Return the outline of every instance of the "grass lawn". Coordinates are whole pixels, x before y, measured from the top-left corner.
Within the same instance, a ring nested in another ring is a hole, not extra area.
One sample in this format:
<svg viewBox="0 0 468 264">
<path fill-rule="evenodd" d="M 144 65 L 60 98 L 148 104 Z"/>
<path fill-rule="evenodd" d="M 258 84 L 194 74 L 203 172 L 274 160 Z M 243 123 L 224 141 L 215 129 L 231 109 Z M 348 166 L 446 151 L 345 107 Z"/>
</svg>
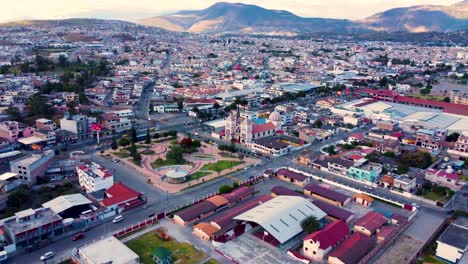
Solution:
<svg viewBox="0 0 468 264">
<path fill-rule="evenodd" d="M 172 259 L 173 263 L 195 264 L 206 258 L 208 255 L 204 252 L 198 250 L 189 244 L 184 242 L 179 242 L 172 238 L 170 241 L 163 241 L 152 231 L 137 238 L 128 242 L 127 246 L 137 254 L 140 256 L 141 263 L 146 264 L 153 264 L 154 262 L 152 259 L 152 253 L 153 249 L 159 246 L 163 247 L 170 251 L 172 255 Z"/>
<path fill-rule="evenodd" d="M 202 177 L 212 174 L 212 172 L 202 171 L 198 171 L 192 174 L 188 177 L 188 181 L 191 181 L 196 180 Z"/>
<path fill-rule="evenodd" d="M 118 151 L 112 153 L 120 158 L 125 158 L 130 157 L 130 155 L 128 151 L 124 149 L 121 149 Z"/>
<path fill-rule="evenodd" d="M 243 163 L 245 162 L 239 161 L 235 161 L 221 160 L 215 163 L 209 163 L 202 166 L 201 170 L 207 170 L 211 171 L 220 172 L 224 170 L 238 165 Z"/>
<path fill-rule="evenodd" d="M 159 163 L 158 160 L 157 160 L 150 164 L 153 168 L 157 168 L 166 166 L 179 165 L 183 165 L 187 163 L 185 162 L 179 163 L 174 160 L 163 160 L 163 161 Z"/>
<path fill-rule="evenodd" d="M 211 259 L 206 262 L 204 263 L 207 264 L 219 264 L 219 262 L 218 261 L 214 259 Z"/>
<path fill-rule="evenodd" d="M 446 198 L 445 195 L 441 195 L 440 193 L 424 191 L 423 196 L 425 198 L 435 201 L 441 201 L 443 202 L 447 200 L 447 196 Z"/>
<path fill-rule="evenodd" d="M 408 94 L 407 96 L 415 98 L 426 99 L 431 100 L 444 101 L 442 100 L 446 97 L 442 96 L 430 95 L 426 95 L 415 93 L 411 93 L 413 94 Z"/>
<path fill-rule="evenodd" d="M 424 258 L 424 262 L 427 263 L 443 264 L 445 264 L 445 262 L 436 258 L 435 257 L 430 255 L 426 255 Z"/>
</svg>

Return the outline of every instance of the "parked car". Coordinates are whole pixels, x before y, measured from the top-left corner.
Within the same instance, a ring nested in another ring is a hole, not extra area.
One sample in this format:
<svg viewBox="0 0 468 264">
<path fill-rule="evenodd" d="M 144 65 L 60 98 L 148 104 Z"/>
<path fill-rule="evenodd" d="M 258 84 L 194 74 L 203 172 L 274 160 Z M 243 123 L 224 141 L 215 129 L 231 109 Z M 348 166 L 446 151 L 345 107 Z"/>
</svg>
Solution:
<svg viewBox="0 0 468 264">
<path fill-rule="evenodd" d="M 115 163 L 121 162 L 120 161 L 120 160 L 116 158 L 111 161 Z"/>
<path fill-rule="evenodd" d="M 34 243 L 34 244 L 27 246 L 25 249 L 28 253 L 33 252 L 39 249 L 40 248 L 40 244 L 38 243 Z"/>
<path fill-rule="evenodd" d="M 43 261 L 50 259 L 54 257 L 54 252 L 50 251 L 46 253 L 40 257 L 40 260 Z"/>
<path fill-rule="evenodd" d="M 90 230 L 92 228 L 89 226 L 84 226 L 81 230 L 81 232 L 86 232 Z"/>
<path fill-rule="evenodd" d="M 72 241 L 76 241 L 81 239 L 84 238 L 85 235 L 83 233 L 79 233 L 77 234 L 72 237 Z"/>
<path fill-rule="evenodd" d="M 115 224 L 116 223 L 123 221 L 123 219 L 124 219 L 122 215 L 118 215 L 120 216 L 116 216 L 113 220 L 112 222 Z"/>
</svg>

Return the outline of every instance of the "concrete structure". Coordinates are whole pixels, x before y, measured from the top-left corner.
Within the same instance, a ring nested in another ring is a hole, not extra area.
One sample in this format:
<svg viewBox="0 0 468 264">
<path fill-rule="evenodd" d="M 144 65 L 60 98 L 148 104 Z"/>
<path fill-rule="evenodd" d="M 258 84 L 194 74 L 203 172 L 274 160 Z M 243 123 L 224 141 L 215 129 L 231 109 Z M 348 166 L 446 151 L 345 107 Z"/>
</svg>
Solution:
<svg viewBox="0 0 468 264">
<path fill-rule="evenodd" d="M 348 227 L 345 222 L 341 221 L 336 221 L 329 224 L 322 229 L 312 233 L 308 235 L 304 238 L 302 252 L 304 256 L 315 261 L 322 261 L 329 252 L 341 242 L 346 238 L 350 231 Z"/>
<path fill-rule="evenodd" d="M 88 244 L 78 249 L 77 252 L 72 252 L 72 259 L 75 263 L 84 264 L 106 263 L 119 264 L 139 264 L 140 262 L 139 256 L 131 250 L 124 244 L 116 238 L 112 236 L 99 240 L 90 244 Z"/>
<path fill-rule="evenodd" d="M 460 135 L 454 146 L 448 149 L 447 152 L 450 154 L 454 155 L 459 156 L 464 159 L 468 159 L 468 134 L 463 134 L 461 135 Z"/>
<path fill-rule="evenodd" d="M 51 120 L 43 118 L 40 118 L 35 121 L 36 128 L 41 130 L 54 131 L 57 127 L 55 123 Z"/>
<path fill-rule="evenodd" d="M 7 140 L 11 143 L 15 142 L 20 138 L 33 136 L 34 132 L 34 128 L 30 127 L 26 127 L 26 126 L 18 122 L 14 121 L 2 121 L 4 122 L 0 122 L 0 138 L 3 138 Z"/>
<path fill-rule="evenodd" d="M 80 139 L 87 138 L 90 133 L 91 125 L 92 123 L 96 123 L 96 119 L 83 115 L 78 115 L 70 116 L 67 114 L 63 117 L 65 118 L 60 119 L 60 126 L 61 130 L 65 130 L 73 133 Z"/>
<path fill-rule="evenodd" d="M 355 223 L 354 228 L 355 231 L 358 232 L 367 236 L 371 236 L 377 232 L 386 222 L 387 224 L 387 219 L 382 215 L 379 213 L 372 211 L 370 211 L 362 217 Z"/>
<path fill-rule="evenodd" d="M 113 133 L 117 133 L 128 130 L 130 129 L 132 125 L 130 119 L 129 119 L 125 117 L 121 117 L 118 115 L 114 113 L 106 113 L 100 115 L 102 128 L 110 131 Z"/>
<path fill-rule="evenodd" d="M 11 191 L 15 189 L 21 185 L 23 183 L 22 182 L 19 178 L 17 173 L 14 173 L 8 172 L 1 175 L 0 176 L 0 190 L 2 193 L 6 193 Z"/>
<path fill-rule="evenodd" d="M 409 177 L 406 175 L 401 175 L 395 179 L 393 183 L 393 184 L 395 188 L 400 188 L 405 191 L 407 192 L 411 192 L 412 190 L 416 188 L 416 177 Z"/>
<path fill-rule="evenodd" d="M 38 176 L 42 176 L 47 169 L 48 166 L 52 160 L 54 158 L 55 154 L 53 150 L 47 150 L 40 154 L 30 154 L 11 161 L 10 162 L 10 171 L 17 174 L 21 182 L 30 185 L 35 184 Z"/>
<path fill-rule="evenodd" d="M 460 176 L 454 173 L 449 173 L 445 171 L 433 169 L 428 169 L 425 174 L 425 179 L 434 183 L 438 184 L 456 191 L 461 189 L 461 185 L 458 185 L 459 179 Z"/>
<path fill-rule="evenodd" d="M 103 167 L 96 163 L 88 163 L 77 166 L 76 169 L 80 186 L 88 193 L 110 188 L 114 183 L 113 175 L 109 171 Z"/>
</svg>

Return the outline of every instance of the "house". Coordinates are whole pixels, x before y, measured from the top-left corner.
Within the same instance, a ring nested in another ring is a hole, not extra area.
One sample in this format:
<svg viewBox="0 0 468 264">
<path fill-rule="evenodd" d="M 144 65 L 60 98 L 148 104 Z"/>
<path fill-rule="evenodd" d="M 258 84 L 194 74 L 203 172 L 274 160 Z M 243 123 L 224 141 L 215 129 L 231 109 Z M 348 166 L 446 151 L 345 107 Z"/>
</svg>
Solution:
<svg viewBox="0 0 468 264">
<path fill-rule="evenodd" d="M 371 237 L 367 237 L 357 232 L 349 237 L 340 245 L 330 252 L 328 259 L 328 264 L 354 264 L 359 263 L 359 261 L 369 253 L 375 245 L 375 239 Z"/>
<path fill-rule="evenodd" d="M 356 162 L 354 165 L 349 168 L 349 174 L 348 172 L 349 177 L 360 181 L 373 182 L 375 182 L 382 171 L 383 166 L 381 164 L 365 161 L 364 163 L 360 163 Z"/>
<path fill-rule="evenodd" d="M 109 263 L 119 264 L 137 264 L 141 263 L 138 255 L 130 249 L 122 242 L 113 236 L 109 236 L 100 240 L 90 242 L 80 247 L 75 251 L 73 251 L 71 255 L 72 263 L 79 264 Z"/>
<path fill-rule="evenodd" d="M 290 182 L 296 185 L 303 186 L 309 182 L 309 177 L 306 176 L 306 175 L 299 173 L 286 169 L 280 169 L 276 172 L 276 176 L 280 179 L 285 181 Z"/>
<path fill-rule="evenodd" d="M 348 138 L 348 143 L 352 143 L 354 142 L 358 143 L 362 142 L 362 141 L 364 137 L 364 135 L 363 134 L 355 133 L 356 134 L 351 134 Z"/>
<path fill-rule="evenodd" d="M 334 173 L 339 174 L 345 176 L 347 176 L 350 168 L 355 164 L 351 161 L 339 158 L 329 158 L 331 159 L 327 159 L 328 171 Z"/>
<path fill-rule="evenodd" d="M 402 189 L 403 191 L 410 192 L 416 188 L 416 177 L 410 177 L 407 175 L 399 175 L 394 181 L 394 187 L 398 189 Z"/>
<path fill-rule="evenodd" d="M 395 231 L 395 227 L 390 225 L 388 226 L 383 226 L 380 230 L 380 231 L 377 235 L 377 240 L 380 241 L 384 241 L 391 238 L 394 231 Z"/>
<path fill-rule="evenodd" d="M 303 249 L 302 253 L 307 257 L 313 260 L 322 261 L 328 253 L 347 237 L 350 231 L 348 227 L 345 222 L 341 221 L 336 221 L 329 224 L 322 229 L 312 233 L 306 236 L 303 240 Z"/>
<path fill-rule="evenodd" d="M 48 166 L 52 161 L 55 156 L 54 150 L 47 150 L 39 154 L 29 154 L 16 159 L 9 162 L 10 166 L 10 171 L 17 174 L 20 181 L 23 183 L 30 185 L 35 184 L 37 180 L 37 177 L 43 176 Z"/>
<path fill-rule="evenodd" d="M 2 121 L 4 122 L 0 122 L 0 138 L 3 138 L 7 140 L 11 143 L 15 142 L 19 139 L 25 137 L 29 137 L 33 136 L 34 132 L 34 128 L 25 126 L 24 124 L 14 121 Z"/>
<path fill-rule="evenodd" d="M 153 261 L 157 264 L 171 264 L 172 262 L 172 257 L 170 251 L 163 247 L 156 247 L 153 251 L 152 253 L 152 257 Z"/>
<path fill-rule="evenodd" d="M 78 176 L 80 186 L 88 193 L 95 192 L 101 190 L 106 190 L 111 187 L 114 183 L 114 179 L 112 174 L 105 168 L 96 163 L 92 162 L 93 163 L 88 163 L 82 164 L 76 167 L 76 171 Z"/>
<path fill-rule="evenodd" d="M 428 169 L 425 174 L 425 179 L 436 184 L 449 188 L 455 191 L 460 190 L 462 186 L 458 185 L 459 179 L 459 175 L 458 175 L 454 173 L 449 173 L 445 171 L 433 169 Z"/>
<path fill-rule="evenodd" d="M 350 197 L 330 189 L 321 186 L 316 184 L 308 184 L 304 189 L 304 193 L 313 197 L 324 201 L 338 206 L 343 206 L 347 204 L 351 199 Z"/>
<path fill-rule="evenodd" d="M 115 211 L 118 213 L 132 209 L 142 205 L 145 201 L 142 194 L 134 190 L 120 182 L 117 182 L 105 191 L 105 198 L 99 202 L 101 205 L 107 208 L 107 211 Z"/>
<path fill-rule="evenodd" d="M 324 201 L 320 200 L 314 200 L 312 203 L 323 211 L 328 215 L 325 217 L 331 221 L 338 221 L 340 220 L 349 223 L 354 217 L 353 213 L 342 208 L 336 206 Z"/>
<path fill-rule="evenodd" d="M 416 134 L 416 140 L 415 145 L 420 147 L 435 150 L 439 150 L 442 145 L 442 144 L 445 140 L 447 134 L 447 130 L 437 129 L 433 130 L 427 129 L 419 129 Z"/>
<path fill-rule="evenodd" d="M 362 217 L 355 223 L 354 228 L 355 231 L 363 234 L 367 236 L 371 236 L 377 232 L 387 221 L 387 220 L 382 214 L 372 211 L 370 211 Z"/>
<path fill-rule="evenodd" d="M 114 113 L 105 113 L 100 115 L 102 128 L 107 129 L 107 130 L 112 132 L 113 133 L 117 133 L 128 130 L 131 128 L 132 124 L 131 125 L 131 120 L 126 117 L 121 117 L 118 115 Z"/>
<path fill-rule="evenodd" d="M 36 128 L 39 129 L 50 131 L 54 131 L 57 127 L 55 123 L 51 120 L 43 118 L 40 118 L 36 120 L 35 123 Z"/>
<path fill-rule="evenodd" d="M 468 158 L 468 133 L 466 133 L 461 135 L 460 135 L 454 146 L 448 149 L 447 152 L 450 154 L 466 159 Z"/>
<path fill-rule="evenodd" d="M 215 195 L 199 203 L 187 208 L 180 211 L 174 214 L 173 221 L 178 224 L 183 225 L 187 225 L 194 222 L 202 219 L 208 216 L 213 214 L 217 211 L 224 209 L 229 204 L 229 200 L 220 195 Z"/>
<path fill-rule="evenodd" d="M 459 217 L 454 223 L 450 224 L 444 232 L 440 236 L 437 240 L 436 256 L 447 261 L 451 263 L 455 263 L 459 262 L 462 258 L 465 259 L 466 257 L 465 253 L 467 252 L 468 248 L 468 218 L 464 217 Z"/>
<path fill-rule="evenodd" d="M 380 178 L 378 183 L 385 188 L 390 188 L 394 186 L 395 179 L 391 176 L 389 175 L 385 175 Z"/>
<path fill-rule="evenodd" d="M 363 193 L 359 193 L 355 195 L 354 194 L 354 198 L 353 196 L 355 202 L 365 206 L 370 206 L 374 200 L 373 198 Z"/>
</svg>

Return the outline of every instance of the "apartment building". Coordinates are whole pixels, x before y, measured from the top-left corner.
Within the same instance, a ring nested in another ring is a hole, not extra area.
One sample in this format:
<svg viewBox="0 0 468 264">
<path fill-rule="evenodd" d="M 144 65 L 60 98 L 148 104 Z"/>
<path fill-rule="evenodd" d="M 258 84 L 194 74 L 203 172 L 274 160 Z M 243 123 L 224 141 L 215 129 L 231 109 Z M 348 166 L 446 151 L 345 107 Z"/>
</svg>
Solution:
<svg viewBox="0 0 468 264">
<path fill-rule="evenodd" d="M 26 126 L 18 122 L 14 121 L 2 121 L 4 122 L 0 122 L 0 137 L 5 139 L 9 141 L 11 143 L 15 142 L 20 138 L 33 136 L 34 132 L 34 128 L 30 127 L 26 127 Z"/>
<path fill-rule="evenodd" d="M 101 190 L 106 190 L 111 187 L 114 183 L 113 175 L 105 168 L 100 165 L 96 163 L 86 163 L 76 167 L 78 177 L 80 186 L 88 193 L 89 193 Z"/>
<path fill-rule="evenodd" d="M 32 185 L 36 183 L 38 177 L 43 175 L 55 155 L 54 150 L 47 150 L 39 154 L 30 154 L 11 161 L 10 162 L 10 172 L 18 174 L 18 178 L 25 184 Z"/>
<path fill-rule="evenodd" d="M 436 150 L 440 149 L 441 145 L 444 141 L 447 134 L 447 131 L 442 129 L 428 130 L 430 129 L 419 129 L 416 134 L 416 140 L 415 145 L 420 147 L 429 149 Z"/>
<path fill-rule="evenodd" d="M 460 135 L 454 146 L 448 149 L 447 152 L 450 154 L 462 157 L 462 158 L 467 159 L 468 157 L 468 134 L 462 134 L 464 135 Z"/>
<path fill-rule="evenodd" d="M 106 129 L 112 132 L 113 133 L 118 133 L 123 131 L 128 130 L 131 128 L 131 120 L 125 117 L 119 117 L 117 114 L 113 113 L 105 113 L 100 115 L 102 128 Z"/>
</svg>

